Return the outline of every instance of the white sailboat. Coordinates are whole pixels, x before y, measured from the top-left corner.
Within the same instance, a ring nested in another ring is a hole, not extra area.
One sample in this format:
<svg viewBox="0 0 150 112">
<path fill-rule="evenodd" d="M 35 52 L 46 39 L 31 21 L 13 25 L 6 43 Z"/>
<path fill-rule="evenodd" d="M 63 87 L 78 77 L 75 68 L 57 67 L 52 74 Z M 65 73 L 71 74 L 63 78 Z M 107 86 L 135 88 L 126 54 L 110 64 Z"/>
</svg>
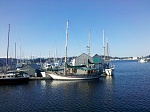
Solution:
<svg viewBox="0 0 150 112">
<path fill-rule="evenodd" d="M 99 71 L 100 70 L 93 69 L 89 67 L 85 66 L 87 65 L 72 66 L 68 65 L 67 62 L 67 57 L 68 41 L 68 25 L 69 21 L 67 21 L 66 34 L 66 43 L 65 50 L 66 52 L 65 56 L 65 60 L 64 71 L 60 70 L 62 71 L 47 71 L 47 74 L 51 76 L 53 78 L 51 79 L 58 80 L 86 80 L 99 79 L 99 78 L 101 74 Z M 78 70 L 79 69 L 84 71 L 84 73 L 82 74 L 77 72 Z"/>
<path fill-rule="evenodd" d="M 104 29 L 103 31 L 103 40 L 104 54 L 104 63 L 103 74 L 108 75 L 106 76 L 110 76 L 114 74 L 114 70 L 115 66 L 112 64 L 109 56 L 108 47 L 108 41 L 107 39 L 106 46 L 105 48 L 104 41 Z"/>
</svg>

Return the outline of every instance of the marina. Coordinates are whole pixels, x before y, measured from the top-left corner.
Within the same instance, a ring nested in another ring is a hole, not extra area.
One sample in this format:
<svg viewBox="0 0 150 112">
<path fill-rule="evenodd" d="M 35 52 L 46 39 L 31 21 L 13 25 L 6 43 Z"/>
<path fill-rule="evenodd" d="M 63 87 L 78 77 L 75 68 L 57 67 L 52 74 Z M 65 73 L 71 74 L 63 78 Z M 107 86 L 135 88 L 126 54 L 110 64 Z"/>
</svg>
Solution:
<svg viewBox="0 0 150 112">
<path fill-rule="evenodd" d="M 68 32 L 69 20 L 67 20 L 66 29 L 66 37 L 65 54 L 64 61 L 61 61 L 61 64 L 57 64 L 59 63 L 54 61 L 54 63 L 53 64 L 49 64 L 46 62 L 44 63 L 42 67 L 41 58 L 39 64 L 35 63 L 32 63 L 28 61 L 30 63 L 23 63 L 20 59 L 20 63 L 18 63 L 18 59 L 15 58 L 13 63 L 13 61 L 9 62 L 13 64 L 13 68 L 10 66 L 12 65 L 7 63 L 10 61 L 8 57 L 9 51 L 9 41 L 10 29 L 10 25 L 9 23 L 8 37 L 7 54 L 7 58 L 1 59 L 0 60 L 0 72 L 4 75 L 1 75 L 0 79 L 4 82 L 2 79 L 7 78 L 7 82 L 9 77 L 9 80 L 12 80 L 12 78 L 16 78 L 16 80 L 21 80 L 25 79 L 28 80 L 30 76 L 30 80 L 37 79 L 37 80 L 41 79 L 41 80 L 45 79 L 62 80 L 87 80 L 100 79 L 98 78 L 102 75 L 110 76 L 113 75 L 114 69 L 115 69 L 114 66 L 110 65 L 112 64 L 110 59 L 107 57 L 109 57 L 108 48 L 108 42 L 106 42 L 106 48 L 105 45 L 104 29 L 103 32 L 103 42 L 104 54 L 104 58 L 101 57 L 97 54 L 95 54 L 92 58 L 90 55 L 90 31 L 89 33 L 87 50 L 89 54 L 83 53 L 79 56 L 76 57 L 69 62 L 68 59 Z M 9 76 L 8 75 L 8 70 L 10 70 L 15 71 L 11 74 L 14 74 Z M 15 55 L 16 57 L 16 46 L 15 48 Z M 6 64 L 5 62 L 4 60 L 6 60 Z M 97 60 L 96 61 L 96 62 L 93 61 Z M 17 81 L 20 82 L 22 81 Z"/>
<path fill-rule="evenodd" d="M 115 75 L 113 76 L 100 77 L 99 80 L 73 81 L 68 81 L 46 80 L 34 80 L 30 81 L 26 84 L 16 85 L 0 85 L 0 92 L 1 95 L 0 100 L 0 105 L 1 111 L 6 112 L 10 111 L 13 112 L 30 112 L 37 111 L 35 112 L 60 111 L 98 111 L 111 112 L 109 111 L 130 112 L 136 112 L 134 111 L 143 112 L 148 112 L 150 109 L 149 104 L 150 100 L 149 87 L 150 83 L 149 81 L 150 77 L 149 73 L 150 69 L 150 63 L 141 64 L 136 61 L 126 61 L 114 61 L 116 68 L 114 72 Z"/>
<path fill-rule="evenodd" d="M 149 20 L 150 16 L 150 0 L 143 1 L 137 0 L 73 0 L 75 1 L 67 0 L 0 0 L 0 84 L 0 111 L 3 112 L 150 112 L 150 51 L 148 48 L 150 47 L 149 40 L 150 32 L 149 34 L 150 24 Z"/>
</svg>

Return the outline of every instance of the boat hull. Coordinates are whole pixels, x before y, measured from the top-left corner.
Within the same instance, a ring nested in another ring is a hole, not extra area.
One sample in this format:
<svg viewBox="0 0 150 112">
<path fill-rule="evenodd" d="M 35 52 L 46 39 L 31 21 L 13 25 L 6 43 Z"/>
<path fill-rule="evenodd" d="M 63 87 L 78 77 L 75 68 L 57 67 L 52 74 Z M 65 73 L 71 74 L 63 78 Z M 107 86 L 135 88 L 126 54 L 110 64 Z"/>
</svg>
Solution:
<svg viewBox="0 0 150 112">
<path fill-rule="evenodd" d="M 0 78 L 0 85 L 5 84 L 16 84 L 27 83 L 29 79 L 29 77 L 16 77 L 12 78 Z"/>
<path fill-rule="evenodd" d="M 139 62 L 141 63 L 145 63 L 148 62 L 144 59 L 140 59 Z"/>
<path fill-rule="evenodd" d="M 51 73 L 52 74 L 48 74 L 52 77 L 53 80 L 88 80 L 99 79 L 100 75 L 71 75 L 73 76 L 69 75 L 67 76 L 63 75 L 59 75 Z"/>
<path fill-rule="evenodd" d="M 109 76 L 113 75 L 114 71 L 114 69 L 112 68 L 107 68 L 109 69 L 105 69 L 105 71 L 104 71 L 107 76 Z"/>
</svg>

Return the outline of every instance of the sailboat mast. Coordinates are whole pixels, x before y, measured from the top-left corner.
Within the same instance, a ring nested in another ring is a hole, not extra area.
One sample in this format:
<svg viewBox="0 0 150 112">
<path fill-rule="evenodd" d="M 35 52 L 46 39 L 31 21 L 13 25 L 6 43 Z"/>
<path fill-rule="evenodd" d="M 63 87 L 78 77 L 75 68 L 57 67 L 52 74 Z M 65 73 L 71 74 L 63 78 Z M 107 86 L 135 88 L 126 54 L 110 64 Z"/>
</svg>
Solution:
<svg viewBox="0 0 150 112">
<path fill-rule="evenodd" d="M 90 55 L 90 36 L 91 30 L 89 31 L 88 40 L 88 44 L 87 49 L 89 57 Z"/>
<path fill-rule="evenodd" d="M 104 65 L 105 63 L 105 46 L 104 33 L 104 29 L 103 31 L 103 43 L 104 55 Z"/>
<path fill-rule="evenodd" d="M 106 54 L 105 57 L 106 55 L 106 60 L 108 60 L 108 38 L 106 36 Z"/>
<path fill-rule="evenodd" d="M 57 57 L 58 59 L 57 52 L 57 47 L 55 50 L 55 63 L 57 63 Z"/>
<path fill-rule="evenodd" d="M 65 66 L 64 73 L 66 76 L 66 69 L 67 59 L 67 55 L 68 43 L 68 26 L 69 20 L 67 20 L 66 35 L 66 40 L 65 53 L 66 51 L 65 58 Z"/>
<path fill-rule="evenodd" d="M 10 23 L 9 25 L 8 36 L 8 40 L 7 49 L 7 53 L 6 66 L 6 72 L 7 74 L 8 66 L 8 59 L 9 47 L 9 40 L 10 28 Z"/>
<path fill-rule="evenodd" d="M 50 62 L 50 49 L 49 51 L 49 64 Z"/>
<path fill-rule="evenodd" d="M 41 52 L 40 55 L 40 67 L 42 65 L 41 60 Z"/>
<path fill-rule="evenodd" d="M 15 65 L 16 63 L 16 41 L 15 43 Z"/>
</svg>

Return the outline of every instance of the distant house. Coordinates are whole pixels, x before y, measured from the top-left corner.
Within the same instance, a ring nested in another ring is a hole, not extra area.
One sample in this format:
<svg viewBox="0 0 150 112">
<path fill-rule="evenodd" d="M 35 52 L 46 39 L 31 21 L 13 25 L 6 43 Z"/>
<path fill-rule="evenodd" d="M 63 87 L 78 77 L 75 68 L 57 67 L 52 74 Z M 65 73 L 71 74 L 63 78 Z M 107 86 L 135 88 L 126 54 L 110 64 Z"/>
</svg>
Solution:
<svg viewBox="0 0 150 112">
<path fill-rule="evenodd" d="M 82 65 L 88 65 L 88 58 L 92 63 L 93 61 L 92 57 L 84 53 L 80 55 L 74 59 L 73 58 L 72 64 L 73 66 Z"/>
<path fill-rule="evenodd" d="M 41 71 L 40 70 L 40 66 L 36 64 L 29 64 L 24 66 L 20 69 L 22 70 L 29 74 L 30 77 L 42 77 Z"/>
<path fill-rule="evenodd" d="M 0 58 L 0 72 L 5 72 L 6 70 L 6 58 Z M 8 70 L 15 70 L 16 68 L 16 64 L 15 63 L 10 60 L 12 59 L 8 59 Z"/>
</svg>

